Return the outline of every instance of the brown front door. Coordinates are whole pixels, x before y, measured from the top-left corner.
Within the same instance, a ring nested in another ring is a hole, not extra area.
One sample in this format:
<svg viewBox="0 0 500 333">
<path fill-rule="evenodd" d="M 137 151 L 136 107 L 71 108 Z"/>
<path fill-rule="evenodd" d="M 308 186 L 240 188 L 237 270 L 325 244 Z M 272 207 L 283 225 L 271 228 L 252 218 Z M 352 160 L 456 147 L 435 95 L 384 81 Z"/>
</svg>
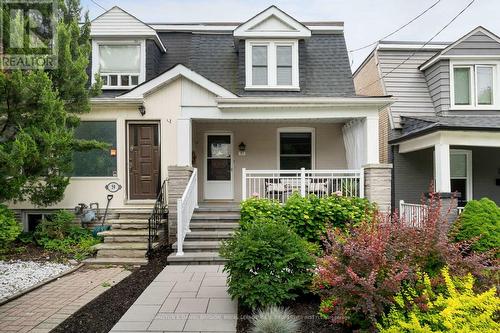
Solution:
<svg viewBox="0 0 500 333">
<path fill-rule="evenodd" d="M 158 124 L 129 124 L 129 171 L 130 199 L 155 199 L 159 190 L 160 158 L 159 141 Z"/>
</svg>

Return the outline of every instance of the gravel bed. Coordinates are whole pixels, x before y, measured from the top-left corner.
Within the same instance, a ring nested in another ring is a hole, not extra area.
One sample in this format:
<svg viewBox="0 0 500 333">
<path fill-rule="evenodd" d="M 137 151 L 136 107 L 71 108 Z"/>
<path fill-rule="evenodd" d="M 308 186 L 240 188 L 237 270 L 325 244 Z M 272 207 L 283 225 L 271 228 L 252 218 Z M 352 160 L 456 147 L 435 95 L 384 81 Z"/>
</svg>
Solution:
<svg viewBox="0 0 500 333">
<path fill-rule="evenodd" d="M 72 268 L 72 266 L 64 264 L 47 262 L 21 261 L 0 261 L 0 301 L 19 292 L 35 285 L 47 279 L 62 273 Z"/>
</svg>

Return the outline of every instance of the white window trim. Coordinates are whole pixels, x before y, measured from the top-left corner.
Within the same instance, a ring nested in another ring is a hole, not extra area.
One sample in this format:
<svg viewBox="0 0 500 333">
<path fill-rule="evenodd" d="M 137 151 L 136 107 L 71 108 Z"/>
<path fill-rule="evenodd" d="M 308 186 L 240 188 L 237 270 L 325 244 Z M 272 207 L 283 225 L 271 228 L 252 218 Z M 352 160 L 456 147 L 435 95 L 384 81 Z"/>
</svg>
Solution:
<svg viewBox="0 0 500 333">
<path fill-rule="evenodd" d="M 451 171 L 450 174 L 450 183 L 452 179 L 466 179 L 466 186 L 465 201 L 469 201 L 473 199 L 473 183 L 472 160 L 472 150 L 456 149 L 450 149 L 450 161 L 451 159 L 451 155 L 466 155 L 466 164 L 467 172 L 466 177 L 455 177 L 451 176 Z M 451 162 L 450 167 L 451 169 Z"/>
<path fill-rule="evenodd" d="M 316 167 L 316 143 L 315 128 L 307 127 L 284 127 L 277 129 L 277 164 L 278 170 L 281 170 L 280 160 L 281 154 L 280 133 L 311 133 L 311 167 L 314 171 Z"/>
<path fill-rule="evenodd" d="M 450 110 L 498 110 L 500 107 L 500 88 L 498 85 L 498 79 L 500 76 L 500 61 L 484 60 L 470 60 L 450 60 L 450 66 L 449 70 L 450 80 Z M 489 105 L 479 104 L 477 100 L 477 74 L 476 67 L 493 67 L 493 104 Z M 470 89 L 471 105 L 456 105 L 455 102 L 454 79 L 454 68 L 470 68 L 471 72 L 470 79 Z"/>
<path fill-rule="evenodd" d="M 95 82 L 95 76 L 99 71 L 99 45 L 140 45 L 140 70 L 138 82 L 138 85 L 142 83 L 146 80 L 146 61 L 145 57 L 146 53 L 146 41 L 143 39 L 139 40 L 92 40 L 92 76 L 91 81 L 93 85 Z M 103 85 L 102 89 L 111 90 L 117 90 L 130 89 L 136 87 L 137 85 L 117 86 Z M 120 73 L 126 75 L 131 73 Z"/>
<path fill-rule="evenodd" d="M 245 40 L 245 71 L 246 83 L 245 90 L 271 90 L 298 91 L 300 90 L 299 81 L 299 63 L 298 40 Z M 252 78 L 252 46 L 267 46 L 268 56 L 268 85 L 253 85 Z M 276 54 L 277 46 L 292 46 L 292 85 L 277 85 L 277 60 Z"/>
</svg>

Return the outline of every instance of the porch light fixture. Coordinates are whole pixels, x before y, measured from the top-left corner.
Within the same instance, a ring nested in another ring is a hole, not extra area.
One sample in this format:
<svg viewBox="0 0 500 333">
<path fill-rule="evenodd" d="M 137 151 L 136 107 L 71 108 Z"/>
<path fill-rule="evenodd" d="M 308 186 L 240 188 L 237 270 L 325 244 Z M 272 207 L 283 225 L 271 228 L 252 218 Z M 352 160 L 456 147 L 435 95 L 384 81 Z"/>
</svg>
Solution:
<svg viewBox="0 0 500 333">
<path fill-rule="evenodd" d="M 246 151 L 246 144 L 245 146 L 244 142 L 241 142 L 238 147 L 240 152 L 242 152 Z"/>
<path fill-rule="evenodd" d="M 144 105 L 140 105 L 138 108 L 139 113 L 140 111 L 141 116 L 144 116 L 146 113 L 146 109 Z"/>
</svg>

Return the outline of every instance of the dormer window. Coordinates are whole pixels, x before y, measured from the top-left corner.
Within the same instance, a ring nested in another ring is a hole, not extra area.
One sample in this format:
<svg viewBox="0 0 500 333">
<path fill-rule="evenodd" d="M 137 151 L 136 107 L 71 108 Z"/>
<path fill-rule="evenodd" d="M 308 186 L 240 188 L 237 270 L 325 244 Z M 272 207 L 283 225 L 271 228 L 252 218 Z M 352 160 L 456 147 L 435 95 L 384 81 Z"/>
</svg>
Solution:
<svg viewBox="0 0 500 333">
<path fill-rule="evenodd" d="M 145 81 L 145 41 L 93 41 L 93 74 L 98 73 L 103 82 L 103 89 L 130 89 Z"/>
<path fill-rule="evenodd" d="M 453 63 L 451 66 L 451 91 L 452 107 L 455 109 L 490 109 L 495 108 L 498 103 L 496 80 L 498 68 L 497 64 L 486 63 L 482 64 Z"/>
<path fill-rule="evenodd" d="M 246 85 L 245 89 L 250 90 L 291 90 L 295 91 L 300 90 L 299 83 L 298 40 L 289 41 L 279 40 L 274 41 L 250 40 L 246 40 Z"/>
</svg>

